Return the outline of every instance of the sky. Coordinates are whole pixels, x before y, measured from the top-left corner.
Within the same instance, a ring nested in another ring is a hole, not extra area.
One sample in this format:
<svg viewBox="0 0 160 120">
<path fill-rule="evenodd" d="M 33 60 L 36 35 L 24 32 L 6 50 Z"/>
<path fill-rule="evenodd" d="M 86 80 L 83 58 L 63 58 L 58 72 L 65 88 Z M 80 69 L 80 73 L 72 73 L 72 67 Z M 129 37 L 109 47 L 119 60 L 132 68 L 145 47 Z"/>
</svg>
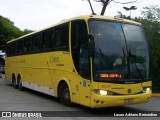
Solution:
<svg viewBox="0 0 160 120">
<path fill-rule="evenodd" d="M 91 14 L 91 10 L 87 1 L 88 0 L 0 0 L 0 15 L 4 17 L 9 18 L 14 24 L 16 26 L 22 30 L 27 29 L 34 30 L 38 30 L 49 26 L 59 22 L 62 20 L 70 18 L 81 15 L 89 15 Z M 136 17 L 141 16 L 141 12 L 143 9 L 143 7 L 154 5 L 158 5 L 160 8 L 160 0 L 139 0 L 135 3 L 129 4 L 119 4 L 112 2 L 107 7 L 105 12 L 105 16 L 113 16 L 118 15 L 117 11 L 119 11 L 123 14 L 127 16 L 129 16 L 130 12 L 123 9 L 124 5 L 125 7 L 136 6 L 137 10 L 132 11 L 132 17 Z M 100 14 L 102 7 L 101 3 L 96 2 L 93 0 L 91 0 L 95 13 Z M 124 2 L 135 1 L 133 0 L 116 0 L 115 1 L 120 2 Z"/>
</svg>

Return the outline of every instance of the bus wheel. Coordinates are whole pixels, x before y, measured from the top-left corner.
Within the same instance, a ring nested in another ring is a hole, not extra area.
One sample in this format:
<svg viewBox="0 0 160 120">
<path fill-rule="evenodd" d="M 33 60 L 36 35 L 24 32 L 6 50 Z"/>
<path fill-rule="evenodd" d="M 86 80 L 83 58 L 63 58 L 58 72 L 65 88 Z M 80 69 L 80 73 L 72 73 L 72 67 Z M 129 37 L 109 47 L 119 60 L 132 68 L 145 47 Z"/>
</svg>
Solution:
<svg viewBox="0 0 160 120">
<path fill-rule="evenodd" d="M 15 76 L 13 76 L 12 79 L 12 83 L 14 88 L 17 88 L 17 85 Z"/>
<path fill-rule="evenodd" d="M 62 103 L 67 106 L 73 106 L 73 102 L 72 104 L 70 98 L 70 93 L 68 85 L 66 83 L 62 83 L 59 89 L 59 98 Z"/>
<path fill-rule="evenodd" d="M 20 76 L 18 79 L 18 88 L 20 91 L 24 90 L 24 87 L 22 85 L 22 81 Z"/>
</svg>

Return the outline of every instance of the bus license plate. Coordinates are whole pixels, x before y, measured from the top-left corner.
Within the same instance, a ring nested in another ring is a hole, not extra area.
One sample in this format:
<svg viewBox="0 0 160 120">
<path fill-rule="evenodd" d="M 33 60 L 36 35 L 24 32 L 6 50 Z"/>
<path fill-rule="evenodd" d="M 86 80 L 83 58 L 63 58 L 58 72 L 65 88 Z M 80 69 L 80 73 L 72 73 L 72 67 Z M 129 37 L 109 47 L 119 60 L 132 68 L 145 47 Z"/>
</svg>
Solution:
<svg viewBox="0 0 160 120">
<path fill-rule="evenodd" d="M 128 98 L 130 99 L 124 99 L 124 103 L 130 103 L 134 101 L 134 99 L 132 98 Z"/>
</svg>

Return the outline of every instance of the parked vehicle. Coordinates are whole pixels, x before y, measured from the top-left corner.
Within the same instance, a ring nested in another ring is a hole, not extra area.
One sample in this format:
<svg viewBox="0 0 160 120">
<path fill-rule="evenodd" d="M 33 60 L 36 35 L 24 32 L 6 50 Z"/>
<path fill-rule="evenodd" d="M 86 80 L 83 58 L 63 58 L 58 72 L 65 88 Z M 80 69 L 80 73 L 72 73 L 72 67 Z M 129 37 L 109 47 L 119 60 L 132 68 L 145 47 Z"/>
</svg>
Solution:
<svg viewBox="0 0 160 120">
<path fill-rule="evenodd" d="M 1 54 L 3 53 L 0 53 L 0 73 L 3 73 L 4 75 L 5 71 L 5 53 Z"/>
</svg>

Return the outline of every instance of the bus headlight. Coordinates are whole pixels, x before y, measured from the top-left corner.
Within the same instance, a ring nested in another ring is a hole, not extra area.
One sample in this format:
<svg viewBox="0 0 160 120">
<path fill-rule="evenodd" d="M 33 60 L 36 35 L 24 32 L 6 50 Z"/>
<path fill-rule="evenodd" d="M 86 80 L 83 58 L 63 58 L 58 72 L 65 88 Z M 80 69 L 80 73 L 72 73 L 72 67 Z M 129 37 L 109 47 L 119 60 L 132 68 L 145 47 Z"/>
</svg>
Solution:
<svg viewBox="0 0 160 120">
<path fill-rule="evenodd" d="M 102 95 L 113 95 L 113 92 L 104 90 L 94 89 L 96 90 L 92 90 L 97 94 Z"/>
<path fill-rule="evenodd" d="M 152 91 L 151 87 L 143 87 L 143 92 L 146 93 L 151 93 Z"/>
</svg>

